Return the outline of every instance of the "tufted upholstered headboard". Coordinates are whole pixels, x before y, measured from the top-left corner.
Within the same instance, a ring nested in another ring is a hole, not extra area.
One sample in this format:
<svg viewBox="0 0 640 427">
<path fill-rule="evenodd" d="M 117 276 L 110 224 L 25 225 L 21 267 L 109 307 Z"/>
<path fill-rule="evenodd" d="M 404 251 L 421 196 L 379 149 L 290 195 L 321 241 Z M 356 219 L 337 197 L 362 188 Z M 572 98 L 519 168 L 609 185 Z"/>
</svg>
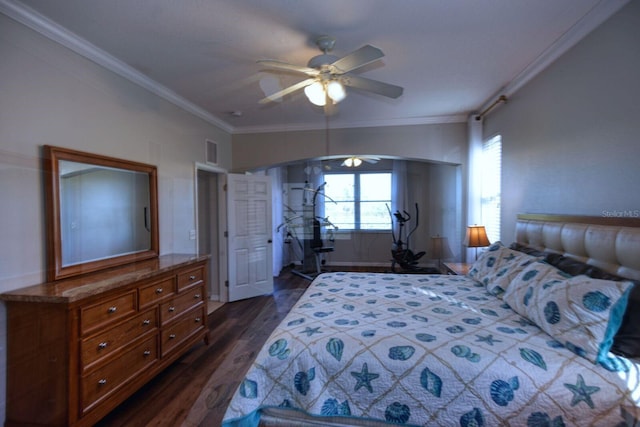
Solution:
<svg viewBox="0 0 640 427">
<path fill-rule="evenodd" d="M 516 242 L 546 252 L 558 253 L 599 268 L 615 275 L 634 280 L 640 280 L 640 218 L 622 218 L 560 215 L 544 214 L 519 214 L 516 223 Z"/>
</svg>

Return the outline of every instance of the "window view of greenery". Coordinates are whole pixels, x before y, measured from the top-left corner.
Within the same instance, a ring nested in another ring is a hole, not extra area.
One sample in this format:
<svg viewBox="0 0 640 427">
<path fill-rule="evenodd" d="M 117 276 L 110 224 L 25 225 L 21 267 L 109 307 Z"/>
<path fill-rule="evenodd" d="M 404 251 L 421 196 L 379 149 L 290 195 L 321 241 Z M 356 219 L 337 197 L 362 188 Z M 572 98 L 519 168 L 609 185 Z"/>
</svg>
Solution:
<svg viewBox="0 0 640 427">
<path fill-rule="evenodd" d="M 391 173 L 357 173 L 325 174 L 324 179 L 326 183 L 325 193 L 330 199 L 325 199 L 325 215 L 329 221 L 342 230 L 389 230 L 391 226 L 391 220 L 387 208 L 391 208 Z"/>
</svg>

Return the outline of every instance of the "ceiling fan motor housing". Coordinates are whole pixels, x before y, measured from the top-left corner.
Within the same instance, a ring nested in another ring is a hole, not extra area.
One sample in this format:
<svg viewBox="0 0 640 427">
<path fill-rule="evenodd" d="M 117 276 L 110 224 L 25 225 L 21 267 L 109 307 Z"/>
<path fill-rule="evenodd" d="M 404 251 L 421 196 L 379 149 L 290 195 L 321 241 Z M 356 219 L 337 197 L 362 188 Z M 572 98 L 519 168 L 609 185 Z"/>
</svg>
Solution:
<svg viewBox="0 0 640 427">
<path fill-rule="evenodd" d="M 314 57 L 310 59 L 308 63 L 308 67 L 313 68 L 320 69 L 324 66 L 329 65 L 338 60 L 339 58 L 336 56 L 328 54 L 322 54 Z"/>
<path fill-rule="evenodd" d="M 334 46 L 336 41 L 335 38 L 327 35 L 322 35 L 324 36 L 319 36 L 316 40 L 316 44 L 320 50 L 324 52 L 326 54 L 327 52 L 332 50 Z"/>
<path fill-rule="evenodd" d="M 322 70 L 323 66 L 327 66 L 340 59 L 336 56 L 326 53 L 332 50 L 335 44 L 336 39 L 330 36 L 325 35 L 317 38 L 316 40 L 316 44 L 323 54 L 311 58 L 308 63 L 308 67 Z"/>
</svg>

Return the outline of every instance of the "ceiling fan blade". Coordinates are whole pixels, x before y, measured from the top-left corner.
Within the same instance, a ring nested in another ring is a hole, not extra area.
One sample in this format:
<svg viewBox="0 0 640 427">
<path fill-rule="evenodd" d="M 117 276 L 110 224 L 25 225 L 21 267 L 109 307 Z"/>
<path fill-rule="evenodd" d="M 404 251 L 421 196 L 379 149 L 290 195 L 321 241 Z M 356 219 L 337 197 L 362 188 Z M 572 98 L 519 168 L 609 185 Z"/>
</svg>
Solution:
<svg viewBox="0 0 640 427">
<path fill-rule="evenodd" d="M 383 57 L 384 57 L 384 53 L 379 49 L 370 45 L 366 45 L 336 61 L 330 65 L 337 70 L 334 70 L 336 74 L 343 74 L 370 63 Z"/>
<path fill-rule="evenodd" d="M 309 78 L 286 88 L 280 91 L 266 97 L 260 100 L 258 104 L 265 104 L 269 102 L 275 101 L 280 98 L 286 95 L 296 91 L 305 87 L 313 83 L 316 80 L 313 78 Z"/>
<path fill-rule="evenodd" d="M 393 98 L 397 98 L 401 96 L 403 92 L 403 88 L 402 87 L 362 77 L 360 76 L 348 75 L 346 76 L 342 76 L 341 81 L 344 85 L 358 89 L 364 90 L 388 97 Z"/>
<path fill-rule="evenodd" d="M 285 62 L 272 60 L 259 60 L 258 63 L 266 66 L 272 68 L 295 72 L 302 73 L 306 74 L 310 76 L 316 76 L 319 74 L 319 70 L 312 68 L 290 64 Z"/>
<path fill-rule="evenodd" d="M 376 164 L 380 159 L 376 157 L 371 157 L 361 156 L 360 159 L 368 163 L 372 164 Z"/>
</svg>

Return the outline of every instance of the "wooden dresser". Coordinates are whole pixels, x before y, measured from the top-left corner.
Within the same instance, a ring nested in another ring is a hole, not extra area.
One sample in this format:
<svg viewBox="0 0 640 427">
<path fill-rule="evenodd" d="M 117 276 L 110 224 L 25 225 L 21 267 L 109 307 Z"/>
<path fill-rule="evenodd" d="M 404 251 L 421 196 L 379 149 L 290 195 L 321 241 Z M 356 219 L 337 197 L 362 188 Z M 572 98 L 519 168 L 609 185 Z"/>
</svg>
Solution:
<svg viewBox="0 0 640 427">
<path fill-rule="evenodd" d="M 28 287 L 0 295 L 7 308 L 7 402 L 6 425 L 88 426 L 93 424 L 202 339 L 208 344 L 207 307 L 207 256 L 196 257 L 188 255 L 173 254 L 84 276 Z"/>
</svg>

